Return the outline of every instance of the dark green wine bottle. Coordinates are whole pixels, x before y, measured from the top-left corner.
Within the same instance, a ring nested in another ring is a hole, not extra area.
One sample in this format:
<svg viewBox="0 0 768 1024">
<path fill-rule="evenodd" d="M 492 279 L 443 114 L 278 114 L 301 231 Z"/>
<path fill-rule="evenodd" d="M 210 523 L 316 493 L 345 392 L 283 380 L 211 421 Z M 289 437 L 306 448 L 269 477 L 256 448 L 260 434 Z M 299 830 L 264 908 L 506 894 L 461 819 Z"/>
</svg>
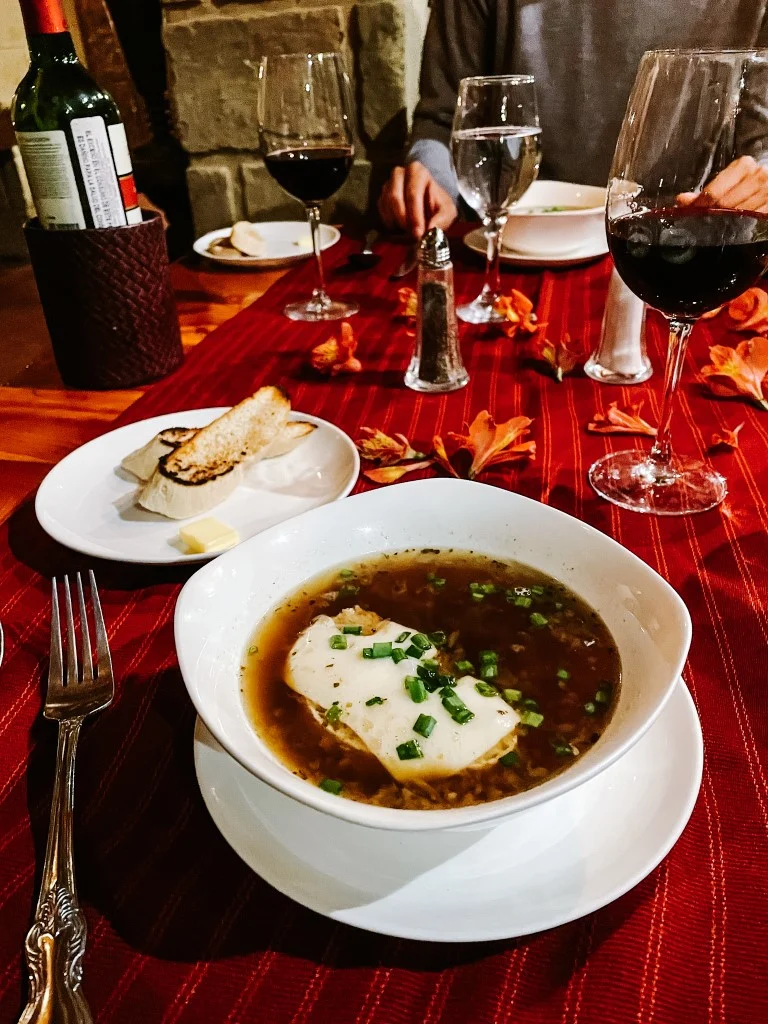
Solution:
<svg viewBox="0 0 768 1024">
<path fill-rule="evenodd" d="M 38 216 L 43 228 L 59 230 L 112 227 L 140 223 L 141 217 L 124 127 L 112 96 L 96 84 L 78 58 L 62 11 L 61 0 L 20 0 L 31 56 L 30 68 L 17 89 L 11 111 L 16 136 Z"/>
</svg>

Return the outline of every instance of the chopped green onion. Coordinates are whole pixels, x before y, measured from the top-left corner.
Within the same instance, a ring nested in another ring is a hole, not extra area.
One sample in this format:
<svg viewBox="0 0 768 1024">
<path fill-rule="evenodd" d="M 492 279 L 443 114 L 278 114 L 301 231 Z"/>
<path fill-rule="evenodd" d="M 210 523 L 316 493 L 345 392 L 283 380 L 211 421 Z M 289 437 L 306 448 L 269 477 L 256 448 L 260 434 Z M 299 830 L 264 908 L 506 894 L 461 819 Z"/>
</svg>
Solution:
<svg viewBox="0 0 768 1024">
<path fill-rule="evenodd" d="M 405 686 L 408 691 L 412 701 L 416 703 L 422 703 L 428 699 L 428 693 L 423 680 L 416 676 L 407 676 L 404 682 Z"/>
<path fill-rule="evenodd" d="M 556 674 L 557 678 L 561 680 L 570 680 L 570 673 L 567 669 L 559 668 Z"/>
<path fill-rule="evenodd" d="M 481 679 L 486 681 L 498 677 L 498 665 L 494 663 L 491 663 L 480 666 L 479 675 Z"/>
<path fill-rule="evenodd" d="M 371 659 L 374 657 L 373 652 L 373 647 L 367 647 L 362 649 L 362 657 L 366 659 Z"/>
<path fill-rule="evenodd" d="M 426 658 L 422 660 L 421 665 L 428 669 L 436 671 L 439 670 L 439 663 L 436 659 Z"/>
<path fill-rule="evenodd" d="M 362 625 L 343 625 L 342 628 L 342 633 L 349 635 L 362 635 Z"/>
<path fill-rule="evenodd" d="M 540 726 L 544 719 L 543 715 L 537 712 L 526 709 L 521 712 L 520 717 L 521 724 L 536 728 Z"/>
<path fill-rule="evenodd" d="M 510 751 L 498 759 L 499 763 L 505 767 L 512 768 L 518 767 L 520 763 L 520 758 L 516 751 Z"/>
<path fill-rule="evenodd" d="M 537 701 L 532 698 L 525 698 L 522 702 L 522 706 L 530 710 L 537 711 L 539 710 L 539 706 Z"/>
<path fill-rule="evenodd" d="M 347 640 L 345 636 L 337 634 L 331 636 L 329 639 L 330 648 L 336 650 L 343 650 L 347 649 Z"/>
<path fill-rule="evenodd" d="M 423 650 L 411 644 L 405 651 L 407 657 L 411 657 L 417 659 L 417 660 L 421 658 L 424 652 Z"/>
<path fill-rule="evenodd" d="M 404 631 L 398 635 L 395 639 L 395 643 L 404 643 L 408 638 L 411 635 L 409 631 Z"/>
<path fill-rule="evenodd" d="M 517 689 L 508 688 L 502 690 L 502 696 L 505 701 L 510 704 L 514 704 L 518 702 L 522 699 L 522 692 Z"/>
<path fill-rule="evenodd" d="M 319 788 L 334 795 L 339 795 L 343 788 L 343 784 L 339 781 L 326 778 L 319 783 Z"/>
<path fill-rule="evenodd" d="M 411 644 L 419 648 L 422 652 L 427 650 L 431 645 L 429 638 L 424 633 L 416 633 L 411 638 Z"/>
<path fill-rule="evenodd" d="M 530 587 L 531 593 L 537 596 L 542 596 L 545 592 L 545 588 L 539 585 L 535 585 Z"/>
<path fill-rule="evenodd" d="M 474 670 L 474 667 L 471 661 L 466 660 L 462 660 L 455 663 L 455 667 L 458 672 L 465 674 L 473 674 Z"/>
<path fill-rule="evenodd" d="M 365 705 L 369 707 L 376 705 L 382 705 L 386 699 L 379 696 L 374 696 L 365 702 Z"/>
<path fill-rule="evenodd" d="M 532 598 L 525 596 L 520 595 L 515 598 L 514 602 L 515 606 L 526 608 L 530 607 L 532 604 Z"/>
<path fill-rule="evenodd" d="M 339 596 L 343 598 L 356 596 L 359 592 L 360 589 L 358 585 L 350 583 L 346 583 L 339 589 Z"/>
<path fill-rule="evenodd" d="M 442 703 L 445 709 L 452 715 L 466 706 L 461 698 L 453 692 L 453 693 L 442 696 Z"/>
<path fill-rule="evenodd" d="M 346 579 L 350 578 L 355 576 L 355 572 L 350 569 L 343 569 L 338 572 L 339 577 Z"/>
<path fill-rule="evenodd" d="M 340 719 L 342 714 L 342 710 L 338 702 L 334 702 L 325 712 L 325 720 L 329 722 L 338 722 Z"/>
<path fill-rule="evenodd" d="M 597 691 L 594 699 L 597 703 L 606 704 L 610 702 L 611 698 L 611 688 L 610 684 L 603 684 Z"/>
<path fill-rule="evenodd" d="M 397 664 L 401 661 L 406 659 L 407 655 L 405 651 L 401 648 L 394 648 L 391 653 L 391 656 L 394 663 Z"/>
<path fill-rule="evenodd" d="M 469 590 L 473 592 L 476 591 L 481 591 L 482 585 L 478 582 L 470 582 L 468 586 Z"/>
<path fill-rule="evenodd" d="M 556 755 L 561 756 L 574 756 L 576 752 L 570 744 L 563 740 L 555 738 L 551 741 L 552 747 Z"/>
<path fill-rule="evenodd" d="M 537 612 L 535 612 L 530 615 L 530 621 L 533 626 L 538 627 L 542 627 L 548 625 L 548 619 L 543 615 Z"/>
<path fill-rule="evenodd" d="M 417 719 L 413 727 L 413 730 L 425 738 L 429 737 L 433 731 L 437 723 L 435 718 L 428 715 L 420 714 Z"/>
<path fill-rule="evenodd" d="M 451 685 L 444 685 L 440 690 L 440 697 L 449 697 L 456 696 L 455 691 Z"/>
<path fill-rule="evenodd" d="M 498 696 L 498 691 L 495 686 L 485 682 L 475 682 L 475 690 L 484 697 L 491 697 Z"/>
<path fill-rule="evenodd" d="M 417 741 L 415 740 L 409 740 L 397 746 L 396 751 L 400 760 L 409 760 L 423 758 L 423 753 Z"/>
<path fill-rule="evenodd" d="M 483 650 L 479 652 L 479 661 L 481 665 L 490 664 L 496 664 L 499 659 L 498 652 L 491 650 Z"/>
<path fill-rule="evenodd" d="M 485 594 L 478 592 L 473 592 L 471 595 L 471 600 L 477 603 L 483 602 L 485 598 Z"/>
<path fill-rule="evenodd" d="M 424 680 L 433 680 L 437 681 L 438 675 L 437 669 L 422 662 L 417 666 L 416 671 L 417 676 Z"/>
<path fill-rule="evenodd" d="M 436 647 L 440 647 L 446 643 L 447 637 L 445 631 L 440 630 L 427 634 L 429 640 L 432 645 Z"/>
<path fill-rule="evenodd" d="M 447 581 L 446 578 L 440 577 L 435 574 L 431 572 L 426 575 L 427 582 L 433 586 L 438 589 L 440 589 L 445 586 Z"/>
<path fill-rule="evenodd" d="M 597 705 L 593 701 L 589 701 L 584 704 L 584 710 L 587 715 L 595 715 L 597 712 Z"/>
<path fill-rule="evenodd" d="M 438 680 L 441 687 L 452 687 L 455 683 L 455 677 L 451 675 L 447 674 L 441 674 L 438 676 Z"/>
<path fill-rule="evenodd" d="M 451 716 L 455 722 L 461 725 L 466 724 L 475 717 L 474 713 L 468 708 L 465 707 Z"/>
<path fill-rule="evenodd" d="M 392 656 L 392 643 L 388 641 L 386 642 L 374 642 L 372 646 L 373 653 L 372 657 L 376 659 L 381 658 L 387 658 Z"/>
<path fill-rule="evenodd" d="M 479 586 L 479 591 L 486 595 L 491 595 L 496 593 L 497 587 L 492 583 L 486 583 Z"/>
</svg>

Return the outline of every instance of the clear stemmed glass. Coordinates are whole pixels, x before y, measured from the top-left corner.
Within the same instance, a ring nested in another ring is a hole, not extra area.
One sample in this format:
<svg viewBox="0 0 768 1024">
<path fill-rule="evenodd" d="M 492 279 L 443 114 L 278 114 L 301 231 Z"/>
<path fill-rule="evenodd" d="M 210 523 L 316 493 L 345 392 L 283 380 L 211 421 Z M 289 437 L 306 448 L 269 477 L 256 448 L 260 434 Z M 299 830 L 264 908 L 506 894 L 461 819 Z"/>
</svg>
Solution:
<svg viewBox="0 0 768 1024">
<path fill-rule="evenodd" d="M 320 223 L 320 204 L 336 192 L 345 182 L 353 162 L 353 104 L 349 80 L 341 56 L 336 53 L 297 53 L 262 58 L 259 67 L 259 123 L 261 150 L 267 170 L 284 190 L 304 204 L 307 211 L 317 271 L 317 283 L 310 300 L 288 304 L 283 311 L 290 319 L 305 321 L 337 320 L 352 315 L 360 310 L 357 304 L 331 300 L 326 290 L 321 252 Z"/>
<path fill-rule="evenodd" d="M 539 124 L 534 79 L 526 74 L 464 78 L 460 83 L 451 139 L 451 149 L 461 197 L 482 218 L 487 245 L 487 257 L 485 283 L 479 296 L 471 302 L 458 308 L 456 313 L 463 321 L 473 323 L 495 323 L 505 319 L 493 308 L 500 291 L 499 256 L 502 232 L 510 210 L 536 178 L 541 157 Z"/>
<path fill-rule="evenodd" d="M 633 292 L 664 315 L 670 328 L 663 398 L 656 440 L 650 452 L 624 451 L 604 456 L 590 468 L 589 479 L 598 494 L 627 509 L 662 515 L 679 515 L 704 511 L 719 504 L 728 492 L 724 478 L 703 461 L 673 455 L 670 426 L 689 336 L 698 317 L 733 298 L 756 283 L 768 265 L 768 197 L 756 157 L 768 152 L 768 51 L 649 51 L 642 59 L 620 133 L 608 187 L 607 222 L 609 244 L 618 273 Z"/>
</svg>

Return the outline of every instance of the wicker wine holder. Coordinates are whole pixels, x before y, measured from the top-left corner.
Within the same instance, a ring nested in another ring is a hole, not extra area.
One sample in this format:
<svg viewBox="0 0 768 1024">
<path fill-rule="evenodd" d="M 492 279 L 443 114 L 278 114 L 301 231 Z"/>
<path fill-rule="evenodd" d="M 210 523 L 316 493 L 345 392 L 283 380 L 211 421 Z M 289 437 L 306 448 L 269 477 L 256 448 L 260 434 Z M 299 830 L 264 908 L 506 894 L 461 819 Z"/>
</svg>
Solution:
<svg viewBox="0 0 768 1024">
<path fill-rule="evenodd" d="M 59 371 L 65 384 L 72 388 L 102 390 L 133 387 L 166 375 L 179 366 L 184 358 L 172 290 L 164 230 L 160 216 L 145 213 L 143 223 L 126 227 L 59 231 L 43 230 L 35 219 L 24 228 L 36 281 Z"/>
</svg>

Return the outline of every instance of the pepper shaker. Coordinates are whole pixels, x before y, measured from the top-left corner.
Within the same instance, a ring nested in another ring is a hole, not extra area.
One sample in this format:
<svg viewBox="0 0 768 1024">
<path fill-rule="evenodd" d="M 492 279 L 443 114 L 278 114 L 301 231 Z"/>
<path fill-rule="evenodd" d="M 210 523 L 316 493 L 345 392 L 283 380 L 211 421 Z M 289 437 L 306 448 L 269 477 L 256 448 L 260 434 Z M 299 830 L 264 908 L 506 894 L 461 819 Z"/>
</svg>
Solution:
<svg viewBox="0 0 768 1024">
<path fill-rule="evenodd" d="M 453 272 L 448 242 L 443 231 L 433 227 L 424 236 L 418 250 L 417 327 L 415 346 L 405 378 L 405 384 L 413 390 L 430 393 L 451 392 L 467 385 L 469 376 L 463 364 L 459 347 L 454 295 Z"/>
<path fill-rule="evenodd" d="M 585 373 L 598 382 L 616 384 L 635 384 L 644 382 L 653 374 L 653 368 L 646 352 L 644 331 L 645 323 L 645 305 L 625 284 L 615 269 L 613 269 L 602 323 L 600 342 L 584 366 Z"/>
</svg>

